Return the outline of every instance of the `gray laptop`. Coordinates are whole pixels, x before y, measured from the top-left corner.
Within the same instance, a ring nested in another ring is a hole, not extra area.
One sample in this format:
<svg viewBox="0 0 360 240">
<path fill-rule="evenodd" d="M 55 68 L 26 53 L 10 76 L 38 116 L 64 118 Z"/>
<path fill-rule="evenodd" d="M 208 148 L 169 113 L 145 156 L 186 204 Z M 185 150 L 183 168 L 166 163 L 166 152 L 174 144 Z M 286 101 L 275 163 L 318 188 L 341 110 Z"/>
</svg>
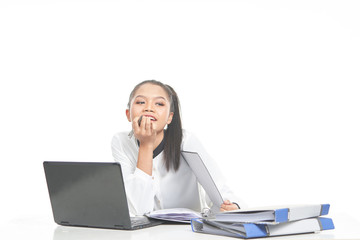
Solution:
<svg viewBox="0 0 360 240">
<path fill-rule="evenodd" d="M 145 217 L 130 217 L 120 163 L 113 162 L 109 163 L 103 162 L 96 163 L 90 162 L 48 162 L 43 162 L 54 219 L 58 225 L 106 228 L 132 230 L 158 225 L 163 222 L 153 219 L 149 219 Z"/>
</svg>

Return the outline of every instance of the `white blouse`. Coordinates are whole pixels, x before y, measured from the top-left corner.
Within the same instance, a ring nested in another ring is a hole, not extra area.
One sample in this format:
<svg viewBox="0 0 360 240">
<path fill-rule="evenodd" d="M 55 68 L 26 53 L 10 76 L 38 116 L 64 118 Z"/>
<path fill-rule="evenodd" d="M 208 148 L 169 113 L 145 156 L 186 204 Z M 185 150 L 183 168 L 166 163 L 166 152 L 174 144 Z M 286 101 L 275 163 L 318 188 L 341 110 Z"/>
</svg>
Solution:
<svg viewBox="0 0 360 240">
<path fill-rule="evenodd" d="M 139 148 L 136 138 L 124 132 L 114 134 L 112 141 L 112 153 L 115 161 L 121 164 L 129 209 L 131 215 L 142 215 L 151 211 L 155 210 L 171 208 L 188 208 L 199 212 L 206 208 L 211 208 L 213 204 L 201 186 L 197 181 L 195 176 L 192 172 L 185 160 L 181 157 L 178 171 L 171 170 L 167 172 L 163 159 L 163 151 L 153 159 L 153 166 L 152 177 L 136 167 L 137 163 Z M 224 199 L 241 204 L 238 199 L 225 184 L 224 178 L 215 163 L 195 136 L 183 130 L 183 139 L 181 149 L 185 151 L 197 152 L 203 160 Z"/>
</svg>

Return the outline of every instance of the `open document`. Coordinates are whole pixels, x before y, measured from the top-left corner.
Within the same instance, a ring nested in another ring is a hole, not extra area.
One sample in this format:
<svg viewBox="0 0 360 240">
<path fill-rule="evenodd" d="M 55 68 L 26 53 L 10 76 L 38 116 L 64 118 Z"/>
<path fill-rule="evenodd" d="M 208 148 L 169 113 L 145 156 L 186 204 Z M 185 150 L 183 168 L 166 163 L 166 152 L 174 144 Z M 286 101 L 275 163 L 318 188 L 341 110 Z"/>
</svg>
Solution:
<svg viewBox="0 0 360 240">
<path fill-rule="evenodd" d="M 197 218 L 201 218 L 202 214 L 193 210 L 184 208 L 173 208 L 171 209 L 163 209 L 154 211 L 147 214 L 146 215 L 146 216 L 151 218 L 169 221 L 181 222 L 186 223 L 190 223 L 191 219 Z"/>
</svg>

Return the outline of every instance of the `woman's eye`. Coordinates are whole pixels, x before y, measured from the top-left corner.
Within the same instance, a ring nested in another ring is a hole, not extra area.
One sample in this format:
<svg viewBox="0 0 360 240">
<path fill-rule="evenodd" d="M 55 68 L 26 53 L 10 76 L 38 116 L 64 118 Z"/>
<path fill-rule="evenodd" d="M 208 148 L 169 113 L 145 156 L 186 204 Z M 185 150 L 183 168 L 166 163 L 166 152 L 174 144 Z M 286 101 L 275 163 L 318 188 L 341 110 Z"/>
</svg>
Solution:
<svg viewBox="0 0 360 240">
<path fill-rule="evenodd" d="M 145 104 L 145 102 L 143 101 L 137 101 L 136 104 Z"/>
<path fill-rule="evenodd" d="M 162 103 L 156 103 L 156 105 L 160 106 L 164 106 L 166 104 Z"/>
</svg>

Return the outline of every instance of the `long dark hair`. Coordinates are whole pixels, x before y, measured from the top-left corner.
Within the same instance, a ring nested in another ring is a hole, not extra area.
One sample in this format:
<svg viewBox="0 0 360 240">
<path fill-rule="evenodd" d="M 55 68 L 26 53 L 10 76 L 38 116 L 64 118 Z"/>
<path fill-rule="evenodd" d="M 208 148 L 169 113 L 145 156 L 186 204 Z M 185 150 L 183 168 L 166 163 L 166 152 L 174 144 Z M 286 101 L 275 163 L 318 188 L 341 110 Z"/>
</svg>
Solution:
<svg viewBox="0 0 360 240">
<path fill-rule="evenodd" d="M 169 97 L 170 101 L 170 112 L 173 112 L 173 117 L 171 122 L 168 126 L 165 132 L 164 137 L 165 141 L 164 148 L 164 157 L 165 165 L 168 172 L 172 168 L 175 172 L 179 169 L 180 161 L 180 157 L 181 145 L 183 136 L 181 119 L 180 112 L 180 105 L 177 93 L 176 93 L 172 87 L 161 82 L 154 80 L 145 80 L 134 87 L 129 97 L 128 107 L 130 110 L 130 103 L 133 98 L 136 91 L 143 85 L 148 83 L 156 85 L 162 87 L 167 93 Z"/>
</svg>

